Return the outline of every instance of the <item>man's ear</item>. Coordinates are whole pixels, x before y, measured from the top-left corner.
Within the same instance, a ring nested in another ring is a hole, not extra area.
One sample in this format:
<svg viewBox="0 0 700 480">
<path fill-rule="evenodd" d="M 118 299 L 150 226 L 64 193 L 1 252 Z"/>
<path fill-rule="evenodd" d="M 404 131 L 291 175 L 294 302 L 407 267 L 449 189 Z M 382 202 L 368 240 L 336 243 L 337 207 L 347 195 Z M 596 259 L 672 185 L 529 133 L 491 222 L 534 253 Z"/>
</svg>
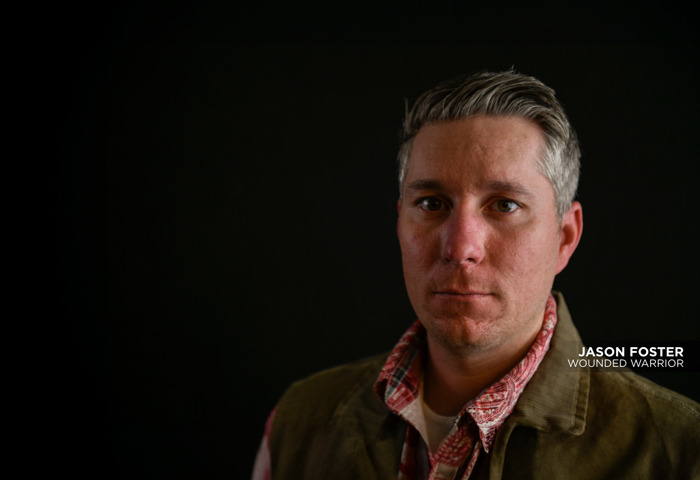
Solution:
<svg viewBox="0 0 700 480">
<path fill-rule="evenodd" d="M 560 238 L 559 255 L 556 274 L 560 273 L 565 268 L 579 243 L 582 233 L 583 226 L 582 213 L 582 206 L 578 201 L 574 201 L 569 209 L 564 215 L 561 221 Z"/>
</svg>

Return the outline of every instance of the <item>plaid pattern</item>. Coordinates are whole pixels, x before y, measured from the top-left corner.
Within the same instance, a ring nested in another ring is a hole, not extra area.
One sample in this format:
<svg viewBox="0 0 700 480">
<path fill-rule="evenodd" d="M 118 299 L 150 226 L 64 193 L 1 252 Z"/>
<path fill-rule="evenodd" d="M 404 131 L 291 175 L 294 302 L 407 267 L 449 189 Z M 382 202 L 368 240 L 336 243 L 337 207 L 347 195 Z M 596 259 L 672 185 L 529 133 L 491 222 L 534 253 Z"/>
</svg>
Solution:
<svg viewBox="0 0 700 480">
<path fill-rule="evenodd" d="M 402 336 L 390 354 L 374 386 L 375 393 L 382 399 L 393 412 L 400 415 L 401 411 L 418 398 L 418 394 L 420 383 L 420 375 L 425 350 L 426 336 L 425 330 L 422 324 L 416 321 Z"/>
<path fill-rule="evenodd" d="M 556 321 L 556 302 L 550 294 L 546 307 L 542 328 L 525 357 L 510 371 L 476 398 L 467 403 L 458 416 L 455 425 L 436 452 L 429 452 L 419 432 L 417 415 L 422 415 L 420 400 L 420 383 L 422 363 L 425 353 L 426 335 L 424 327 L 417 321 L 406 331 L 390 354 L 374 386 L 375 392 L 391 411 L 405 420 L 408 424 L 398 476 L 400 480 L 468 479 L 481 452 L 489 452 L 499 428 L 512 412 L 522 392 L 547 352 Z"/>
</svg>

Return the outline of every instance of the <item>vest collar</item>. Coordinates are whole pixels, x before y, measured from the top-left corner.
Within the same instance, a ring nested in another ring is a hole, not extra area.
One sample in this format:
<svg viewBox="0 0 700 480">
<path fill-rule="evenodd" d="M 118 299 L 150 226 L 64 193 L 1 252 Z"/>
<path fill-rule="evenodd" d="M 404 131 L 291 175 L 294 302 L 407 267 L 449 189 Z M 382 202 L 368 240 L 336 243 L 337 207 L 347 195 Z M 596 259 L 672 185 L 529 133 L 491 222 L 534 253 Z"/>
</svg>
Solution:
<svg viewBox="0 0 700 480">
<path fill-rule="evenodd" d="M 590 384 L 590 371 L 586 368 L 574 368 L 569 366 L 568 360 L 577 352 L 581 351 L 582 343 L 580 336 L 573 323 L 562 294 L 558 292 L 553 292 L 557 305 L 557 323 L 552 338 L 549 350 L 539 367 L 522 394 L 514 411 L 508 421 L 512 426 L 519 425 L 529 426 L 544 431 L 560 430 L 575 435 L 579 435 L 584 432 Z"/>
</svg>

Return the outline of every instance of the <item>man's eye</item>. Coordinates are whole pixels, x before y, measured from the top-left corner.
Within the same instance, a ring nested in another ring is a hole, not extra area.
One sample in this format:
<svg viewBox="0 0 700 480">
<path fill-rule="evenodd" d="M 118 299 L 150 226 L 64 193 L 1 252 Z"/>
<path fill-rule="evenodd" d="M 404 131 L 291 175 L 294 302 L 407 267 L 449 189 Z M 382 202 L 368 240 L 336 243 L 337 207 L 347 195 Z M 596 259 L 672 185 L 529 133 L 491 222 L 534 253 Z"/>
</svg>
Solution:
<svg viewBox="0 0 700 480">
<path fill-rule="evenodd" d="M 498 200 L 493 204 L 498 212 L 505 213 L 509 213 L 514 211 L 518 209 L 519 205 L 515 202 L 511 200 Z"/>
<path fill-rule="evenodd" d="M 427 211 L 438 211 L 444 208 L 444 203 L 437 198 L 431 197 L 427 197 L 429 198 L 424 198 L 418 201 L 417 204 L 419 207 Z"/>
</svg>

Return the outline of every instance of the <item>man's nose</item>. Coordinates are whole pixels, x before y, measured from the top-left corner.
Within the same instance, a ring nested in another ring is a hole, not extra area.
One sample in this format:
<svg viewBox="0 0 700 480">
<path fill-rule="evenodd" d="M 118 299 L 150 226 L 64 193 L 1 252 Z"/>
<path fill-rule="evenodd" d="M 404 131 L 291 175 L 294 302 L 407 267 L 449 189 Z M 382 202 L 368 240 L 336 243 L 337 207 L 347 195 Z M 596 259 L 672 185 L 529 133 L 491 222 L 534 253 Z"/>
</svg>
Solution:
<svg viewBox="0 0 700 480">
<path fill-rule="evenodd" d="M 478 264 L 484 259 L 487 228 L 486 222 L 480 212 L 461 207 L 452 211 L 447 221 L 443 224 L 442 241 L 442 255 L 444 261 L 466 267 Z"/>
</svg>

